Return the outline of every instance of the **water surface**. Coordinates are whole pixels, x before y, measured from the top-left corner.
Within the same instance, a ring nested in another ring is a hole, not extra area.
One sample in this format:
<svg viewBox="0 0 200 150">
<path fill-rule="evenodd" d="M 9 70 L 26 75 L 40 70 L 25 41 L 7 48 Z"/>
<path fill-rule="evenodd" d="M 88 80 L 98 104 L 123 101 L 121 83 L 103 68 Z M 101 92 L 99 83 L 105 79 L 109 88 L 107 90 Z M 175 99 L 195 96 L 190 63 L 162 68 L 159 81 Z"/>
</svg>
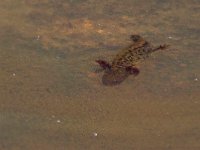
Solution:
<svg viewBox="0 0 200 150">
<path fill-rule="evenodd" d="M 123 1 L 109 0 L 96 1 L 92 0 L 46 0 L 42 1 L 36 0 L 7 0 L 0 2 L 0 109 L 0 149 L 7 150 L 53 150 L 57 149 L 62 150 L 68 149 L 73 150 L 102 150 L 151 150 L 159 149 L 166 150 L 196 150 L 200 149 L 200 82 L 199 58 L 200 14 L 200 2 L 196 0 L 167 0 L 127 0 Z M 136 77 L 131 76 L 118 86 L 110 87 L 103 85 L 101 81 L 103 73 L 94 73 L 97 66 L 94 61 L 99 58 L 111 60 L 118 50 L 130 44 L 129 35 L 140 34 L 155 45 L 166 43 L 171 45 L 171 49 L 155 53 L 148 59 L 139 65 L 140 74 Z"/>
</svg>

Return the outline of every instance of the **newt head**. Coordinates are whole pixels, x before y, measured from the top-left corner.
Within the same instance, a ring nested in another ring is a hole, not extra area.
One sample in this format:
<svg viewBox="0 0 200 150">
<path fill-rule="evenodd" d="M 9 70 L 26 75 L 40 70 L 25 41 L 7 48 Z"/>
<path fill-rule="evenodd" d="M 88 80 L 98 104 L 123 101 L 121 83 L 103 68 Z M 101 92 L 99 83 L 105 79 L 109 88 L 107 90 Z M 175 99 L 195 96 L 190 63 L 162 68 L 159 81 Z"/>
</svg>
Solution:
<svg viewBox="0 0 200 150">
<path fill-rule="evenodd" d="M 141 40 L 143 38 L 139 35 L 131 35 L 130 38 L 133 42 L 137 42 Z"/>
</svg>

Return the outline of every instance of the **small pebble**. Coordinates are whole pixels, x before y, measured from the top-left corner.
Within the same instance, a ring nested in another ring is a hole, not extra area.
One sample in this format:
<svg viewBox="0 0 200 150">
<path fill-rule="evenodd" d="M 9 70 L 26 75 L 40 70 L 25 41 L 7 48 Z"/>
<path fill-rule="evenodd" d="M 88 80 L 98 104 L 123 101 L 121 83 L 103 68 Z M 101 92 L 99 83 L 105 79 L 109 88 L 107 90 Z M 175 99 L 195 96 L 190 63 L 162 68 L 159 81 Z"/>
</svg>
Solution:
<svg viewBox="0 0 200 150">
<path fill-rule="evenodd" d="M 37 35 L 37 38 L 35 39 L 39 40 L 40 39 L 40 35 Z"/>
<path fill-rule="evenodd" d="M 97 75 L 96 73 L 91 73 L 93 72 L 89 73 L 86 75 L 90 78 L 94 78 L 98 76 Z"/>
<path fill-rule="evenodd" d="M 14 73 L 11 75 L 16 76 L 16 74 Z"/>
<path fill-rule="evenodd" d="M 98 134 L 98 133 L 94 132 L 93 134 L 96 138 Z"/>
<path fill-rule="evenodd" d="M 62 121 L 58 120 L 57 119 L 57 123 L 60 123 Z"/>
<path fill-rule="evenodd" d="M 172 39 L 172 37 L 170 36 L 167 38 Z"/>
<path fill-rule="evenodd" d="M 198 78 L 195 78 L 194 81 L 198 81 Z"/>
<path fill-rule="evenodd" d="M 101 29 L 97 31 L 99 34 L 103 33 L 104 31 Z"/>
</svg>

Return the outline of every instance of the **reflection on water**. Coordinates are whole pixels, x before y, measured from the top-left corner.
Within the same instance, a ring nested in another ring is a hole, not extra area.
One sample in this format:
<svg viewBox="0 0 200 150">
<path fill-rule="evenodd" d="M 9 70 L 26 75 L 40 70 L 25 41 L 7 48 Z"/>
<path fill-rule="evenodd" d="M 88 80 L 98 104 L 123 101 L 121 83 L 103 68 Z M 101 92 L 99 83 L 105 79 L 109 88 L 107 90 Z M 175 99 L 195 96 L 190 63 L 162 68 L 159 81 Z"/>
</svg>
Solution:
<svg viewBox="0 0 200 150">
<path fill-rule="evenodd" d="M 199 46 L 200 2 L 196 0 L 187 1 L 187 0 L 168 1 L 154 0 L 144 1 L 133 0 L 117 1 L 113 0 L 107 1 L 82 0 L 58 1 L 47 0 L 43 1 L 35 0 L 23 0 L 19 1 L 7 0 L 0 2 L 1 11 L 0 16 L 0 98 L 0 149 L 11 150 L 22 149 L 49 149 L 105 149 L 109 150 L 134 149 L 169 149 L 196 150 L 200 149 L 200 123 L 199 119 L 200 109 L 200 95 Z M 94 69 L 99 68 L 95 62 L 96 58 L 111 61 L 118 50 L 130 44 L 128 36 L 132 34 L 139 34 L 149 41 L 158 45 L 162 43 L 169 43 L 174 48 L 163 52 L 157 52 L 138 66 L 141 72 L 138 77 L 130 76 L 121 84 L 113 87 L 104 86 L 101 82 L 103 73 L 96 73 Z"/>
</svg>

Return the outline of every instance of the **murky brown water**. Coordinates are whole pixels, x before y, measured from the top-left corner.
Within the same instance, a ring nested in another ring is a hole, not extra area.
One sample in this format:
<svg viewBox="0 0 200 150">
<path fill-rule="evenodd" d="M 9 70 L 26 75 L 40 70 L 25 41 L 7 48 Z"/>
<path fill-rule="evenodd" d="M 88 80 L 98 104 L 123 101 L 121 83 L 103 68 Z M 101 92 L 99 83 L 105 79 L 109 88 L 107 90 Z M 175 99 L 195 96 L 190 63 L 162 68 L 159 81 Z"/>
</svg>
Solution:
<svg viewBox="0 0 200 150">
<path fill-rule="evenodd" d="M 96 1 L 92 0 L 42 0 L 5 0 L 0 2 L 0 125 L 0 150 L 56 150 L 99 150 L 103 149 L 110 150 L 200 150 L 200 72 L 199 68 L 200 60 L 199 45 L 200 27 L 200 2 L 196 0 L 127 0 L 123 1 L 111 0 Z M 127 46 L 130 42 L 129 38 L 130 34 L 139 34 L 156 45 L 166 43 L 171 45 L 171 50 L 157 52 L 139 66 L 141 74 L 136 77 L 130 77 L 118 86 L 111 87 L 105 86 L 101 83 L 102 73 L 95 73 L 96 65 L 93 61 L 98 58 L 106 58 L 110 61 L 120 48 Z"/>
</svg>

